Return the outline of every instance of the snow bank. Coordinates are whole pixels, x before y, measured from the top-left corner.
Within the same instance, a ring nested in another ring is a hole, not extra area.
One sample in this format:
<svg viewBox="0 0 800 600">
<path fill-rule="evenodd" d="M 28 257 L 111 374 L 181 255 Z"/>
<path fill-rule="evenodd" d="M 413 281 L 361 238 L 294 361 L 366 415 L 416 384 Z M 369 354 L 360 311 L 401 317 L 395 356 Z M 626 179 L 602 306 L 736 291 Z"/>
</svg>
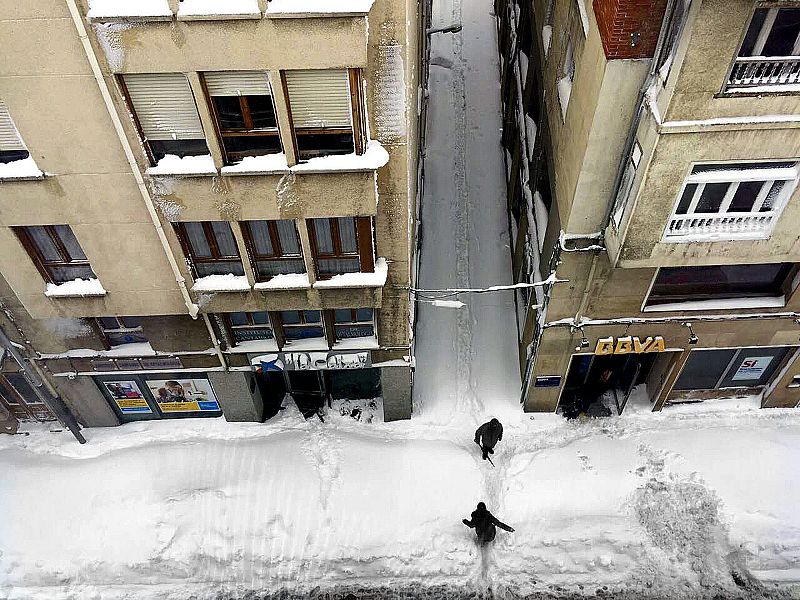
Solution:
<svg viewBox="0 0 800 600">
<path fill-rule="evenodd" d="M 307 273 L 301 273 L 299 274 L 282 274 L 272 277 L 269 281 L 263 282 L 259 282 L 254 285 L 254 289 L 259 290 L 288 290 L 307 289 L 311 287 Z"/>
<path fill-rule="evenodd" d="M 375 0 L 269 0 L 265 16 L 277 18 L 286 17 L 350 16 L 358 16 L 367 15 Z"/>
<path fill-rule="evenodd" d="M 148 168 L 145 172 L 146 175 L 216 175 L 217 172 L 211 155 L 191 156 L 180 157 L 168 154 L 158 162 L 156 166 Z"/>
<path fill-rule="evenodd" d="M 286 173 L 289 169 L 285 153 L 279 153 L 261 156 L 250 156 L 245 158 L 233 165 L 225 166 L 221 168 L 222 175 L 258 175 Z"/>
<path fill-rule="evenodd" d="M 240 276 L 229 273 L 222 275 L 211 275 L 195 279 L 192 291 L 201 292 L 232 292 L 249 291 L 251 287 L 245 275 Z"/>
<path fill-rule="evenodd" d="M 28 158 L 7 163 L 0 163 L 0 180 L 39 180 L 44 178 L 44 174 L 37 166 L 33 158 L 29 156 Z"/>
<path fill-rule="evenodd" d="M 389 155 L 380 142 L 376 140 L 370 140 L 365 153 L 361 156 L 354 153 L 345 155 L 333 155 L 313 158 L 303 163 L 291 167 L 291 172 L 320 173 L 335 171 L 371 171 L 382 167 L 388 163 Z"/>
<path fill-rule="evenodd" d="M 108 293 L 102 286 L 98 279 L 94 278 L 85 280 L 80 278 L 59 284 L 48 283 L 44 294 L 49 297 L 91 297 L 104 296 Z"/>
<path fill-rule="evenodd" d="M 150 18 L 160 20 L 168 20 L 173 17 L 167 0 L 89 0 L 89 7 L 88 18 L 94 20 L 100 20 L 108 18 Z"/>
<path fill-rule="evenodd" d="M 388 266 L 385 258 L 378 258 L 375 262 L 375 269 L 373 273 L 349 273 L 336 275 L 326 280 L 319 280 L 313 284 L 313 288 L 349 288 L 372 287 L 381 287 L 385 285 L 388 272 Z"/>
<path fill-rule="evenodd" d="M 260 18 L 261 14 L 258 4 L 258 0 L 180 0 L 177 16 L 178 20 L 226 19 L 237 19 Z"/>
</svg>

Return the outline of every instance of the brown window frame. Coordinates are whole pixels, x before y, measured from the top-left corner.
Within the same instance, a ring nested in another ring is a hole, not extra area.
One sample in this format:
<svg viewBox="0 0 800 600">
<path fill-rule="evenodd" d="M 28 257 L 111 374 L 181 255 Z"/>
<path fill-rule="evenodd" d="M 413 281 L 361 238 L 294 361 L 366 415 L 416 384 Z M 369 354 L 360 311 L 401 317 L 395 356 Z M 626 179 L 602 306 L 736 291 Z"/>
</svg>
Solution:
<svg viewBox="0 0 800 600">
<path fill-rule="evenodd" d="M 299 328 L 305 325 L 322 327 L 323 336 L 314 338 L 300 338 L 303 339 L 315 339 L 324 340 L 329 349 L 333 347 L 332 331 L 330 324 L 330 311 L 312 308 L 310 309 L 290 309 L 279 311 L 270 311 L 269 316 L 278 345 L 281 350 L 288 344 L 298 340 L 288 340 L 286 334 L 286 329 L 295 327 Z M 300 318 L 300 322 L 295 324 L 284 324 L 282 314 L 284 312 L 295 312 L 299 314 Z M 320 312 L 320 322 L 306 322 L 304 312 Z"/>
<path fill-rule="evenodd" d="M 238 261 L 244 273 L 244 266 L 230 221 L 218 221 L 228 224 L 236 246 L 237 254 L 229 256 L 221 254 L 213 228 L 212 221 L 190 221 L 193 223 L 198 223 L 202 225 L 206 241 L 212 254 L 212 257 L 199 257 L 195 256 L 184 222 L 175 222 L 173 225 L 185 256 L 188 261 L 193 277 L 200 278 L 205 276 L 198 273 L 196 265 L 201 264 L 211 264 L 226 263 Z"/>
<path fill-rule="evenodd" d="M 332 318 L 335 340 L 338 341 L 349 339 L 358 339 L 355 337 L 344 337 L 340 338 L 338 334 L 338 328 L 340 327 L 364 325 L 369 322 L 372 327 L 372 335 L 375 336 L 377 332 L 376 319 L 376 309 L 372 307 L 359 307 L 357 308 L 338 308 L 330 310 Z M 372 311 L 372 319 L 369 321 L 358 320 L 356 312 L 360 310 L 368 310 Z M 350 316 L 351 320 L 346 322 L 338 322 L 336 319 L 336 311 L 350 311 Z"/>
<path fill-rule="evenodd" d="M 323 254 L 319 252 L 313 220 L 307 220 L 307 228 L 310 239 L 316 274 L 318 279 L 329 279 L 336 275 L 335 273 L 329 274 L 320 274 L 318 260 L 323 259 L 351 259 L 357 256 L 359 260 L 359 272 L 374 272 L 374 260 L 372 230 L 372 217 L 322 217 L 328 219 L 331 229 L 331 236 L 335 252 Z M 354 218 L 357 249 L 357 253 L 344 253 L 341 249 L 341 240 L 338 223 L 338 218 Z"/>
<path fill-rule="evenodd" d="M 15 233 L 45 281 L 55 284 L 64 283 L 64 281 L 59 281 L 50 273 L 49 268 L 78 267 L 86 267 L 91 270 L 95 279 L 97 278 L 88 258 L 76 260 L 72 258 L 65 244 L 56 230 L 56 225 L 32 225 L 11 227 Z M 61 260 L 46 260 L 38 246 L 29 232 L 29 227 L 42 227 L 45 231 L 61 257 Z M 72 231 L 70 225 L 57 225 L 67 227 Z"/>
<path fill-rule="evenodd" d="M 294 223 L 294 230 L 299 250 L 299 254 L 284 254 L 280 239 L 276 220 L 246 220 L 239 223 L 245 243 L 246 250 L 257 282 L 267 282 L 275 276 L 264 277 L 260 275 L 258 267 L 258 262 L 279 262 L 285 260 L 297 260 L 304 261 L 302 245 L 298 229 L 296 223 Z M 278 251 L 273 255 L 264 255 L 257 252 L 256 245 L 250 227 L 250 223 L 254 221 L 262 221 L 266 223 L 269 231 L 270 239 L 273 250 Z"/>
</svg>

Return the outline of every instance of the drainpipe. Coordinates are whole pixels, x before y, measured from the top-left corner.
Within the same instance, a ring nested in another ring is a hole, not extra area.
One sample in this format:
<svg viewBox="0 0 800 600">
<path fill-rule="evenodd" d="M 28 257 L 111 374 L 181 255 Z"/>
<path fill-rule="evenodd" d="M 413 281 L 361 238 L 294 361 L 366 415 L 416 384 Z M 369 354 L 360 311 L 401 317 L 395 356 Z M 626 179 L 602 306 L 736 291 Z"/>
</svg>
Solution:
<svg viewBox="0 0 800 600">
<path fill-rule="evenodd" d="M 75 0 L 66 0 L 73 21 L 84 49 L 86 56 L 119 140 L 122 146 L 136 182 L 171 268 L 189 314 L 195 320 L 198 316 L 199 308 L 193 301 L 190 295 L 178 264 L 173 254 L 152 199 L 141 174 L 132 148 L 127 138 L 122 124 L 116 111 L 111 94 L 102 73 L 99 63 L 89 40 L 85 26 Z M 214 340 L 213 333 L 209 327 L 209 332 Z"/>
</svg>

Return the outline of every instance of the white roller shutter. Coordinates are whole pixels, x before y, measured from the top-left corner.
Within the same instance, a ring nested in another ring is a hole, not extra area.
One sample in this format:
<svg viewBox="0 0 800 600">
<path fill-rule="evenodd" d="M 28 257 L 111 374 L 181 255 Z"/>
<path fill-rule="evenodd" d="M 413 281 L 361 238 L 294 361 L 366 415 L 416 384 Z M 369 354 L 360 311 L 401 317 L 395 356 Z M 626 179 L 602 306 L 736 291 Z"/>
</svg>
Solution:
<svg viewBox="0 0 800 600">
<path fill-rule="evenodd" d="M 209 95 L 215 96 L 271 95 L 266 71 L 240 71 L 238 72 L 209 72 L 204 74 Z"/>
<path fill-rule="evenodd" d="M 27 150 L 12 120 L 4 102 L 0 100 L 0 151 L 14 151 Z"/>
<path fill-rule="evenodd" d="M 308 127 L 313 128 L 323 127 L 334 128 L 351 127 L 350 94 L 347 70 L 296 70 L 285 72 L 286 82 L 293 121 L 296 128 Z"/>
<path fill-rule="evenodd" d="M 152 140 L 200 139 L 205 137 L 192 92 L 186 75 L 169 73 L 167 74 L 145 74 L 125 75 L 124 80 L 133 106 L 146 138 Z"/>
</svg>

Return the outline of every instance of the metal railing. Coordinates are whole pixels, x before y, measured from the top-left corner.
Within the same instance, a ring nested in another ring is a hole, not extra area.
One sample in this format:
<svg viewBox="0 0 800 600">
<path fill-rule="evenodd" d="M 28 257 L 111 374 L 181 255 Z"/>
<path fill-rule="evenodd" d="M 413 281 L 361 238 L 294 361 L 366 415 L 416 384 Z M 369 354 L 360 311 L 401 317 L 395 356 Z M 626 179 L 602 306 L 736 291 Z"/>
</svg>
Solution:
<svg viewBox="0 0 800 600">
<path fill-rule="evenodd" d="M 727 89 L 736 88 L 749 88 L 763 86 L 780 86 L 800 84 L 800 56 L 781 56 L 779 57 L 737 57 L 732 68 L 727 85 Z"/>
<path fill-rule="evenodd" d="M 704 214 L 698 213 L 677 215 L 673 215 L 670 220 L 665 235 L 665 241 L 683 241 L 709 239 L 751 239 L 768 236 L 776 216 L 774 211 L 754 213 L 738 213 Z"/>
</svg>

